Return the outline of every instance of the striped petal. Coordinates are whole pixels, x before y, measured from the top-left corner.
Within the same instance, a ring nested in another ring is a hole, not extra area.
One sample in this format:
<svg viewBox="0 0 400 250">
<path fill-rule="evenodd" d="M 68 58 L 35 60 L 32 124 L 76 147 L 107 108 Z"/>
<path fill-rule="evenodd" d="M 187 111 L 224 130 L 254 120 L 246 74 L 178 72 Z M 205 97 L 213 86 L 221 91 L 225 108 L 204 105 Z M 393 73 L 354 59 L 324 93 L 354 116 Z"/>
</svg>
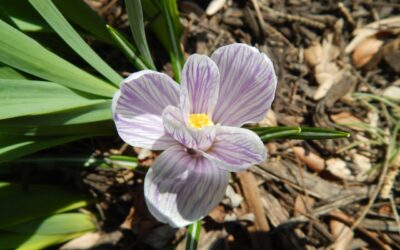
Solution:
<svg viewBox="0 0 400 250">
<path fill-rule="evenodd" d="M 202 55 L 195 54 L 190 56 L 184 66 L 182 73 L 181 96 L 181 107 L 184 112 L 185 117 L 190 113 L 196 113 L 194 114 L 205 113 L 211 117 L 217 101 L 220 77 L 217 65 L 209 57 Z"/>
<path fill-rule="evenodd" d="M 131 75 L 123 82 L 120 90 L 114 96 L 112 108 L 114 121 L 118 132 L 121 138 L 127 143 L 133 146 L 156 150 L 162 150 L 167 148 L 172 145 L 177 145 L 176 141 L 167 133 L 165 132 L 161 115 L 164 109 L 169 105 L 178 105 L 179 101 L 179 86 L 168 76 L 164 74 L 148 70 L 144 70 Z"/>
<path fill-rule="evenodd" d="M 213 162 L 203 157 L 189 154 L 184 147 L 178 146 L 174 146 L 163 152 L 156 160 L 146 175 L 144 183 L 144 190 L 147 207 L 151 213 L 158 221 L 166 223 L 173 227 L 182 227 L 192 223 L 207 215 L 222 199 L 228 184 L 229 173 L 216 167 Z"/>
<path fill-rule="evenodd" d="M 266 156 L 266 149 L 260 138 L 253 132 L 242 128 L 221 126 L 216 129 L 216 134 L 214 142 L 211 148 L 206 153 L 202 154 L 207 158 L 215 162 L 218 167 L 227 171 L 236 172 L 244 170 L 255 164 L 257 164 L 265 160 Z"/>
<path fill-rule="evenodd" d="M 215 136 L 216 126 L 211 126 L 203 127 L 199 129 L 190 128 L 185 124 L 182 110 L 176 107 L 172 106 L 168 106 L 163 113 L 164 127 L 168 134 L 181 144 L 191 149 L 200 150 L 206 150 L 211 147 Z"/>
<path fill-rule="evenodd" d="M 213 117 L 214 123 L 219 123 L 223 125 L 239 127 L 247 123 L 261 121 L 265 116 L 267 111 L 270 107 L 275 95 L 277 80 L 271 60 L 264 54 L 260 53 L 256 48 L 243 44 L 235 44 L 218 48 L 211 57 L 217 65 L 221 76 L 219 90 L 219 97 Z"/>
</svg>

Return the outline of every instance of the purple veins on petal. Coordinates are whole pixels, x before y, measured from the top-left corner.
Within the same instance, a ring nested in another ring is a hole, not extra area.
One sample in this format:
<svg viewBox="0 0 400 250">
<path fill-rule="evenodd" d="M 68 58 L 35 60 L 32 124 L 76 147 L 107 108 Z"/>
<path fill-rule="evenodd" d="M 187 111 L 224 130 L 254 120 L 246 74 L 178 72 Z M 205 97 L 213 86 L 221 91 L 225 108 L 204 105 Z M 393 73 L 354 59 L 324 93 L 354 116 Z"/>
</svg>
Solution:
<svg viewBox="0 0 400 250">
<path fill-rule="evenodd" d="M 215 107 L 217 100 L 220 77 L 218 68 L 214 61 L 212 61 L 209 57 L 202 55 L 195 54 L 190 56 L 184 66 L 182 74 L 181 95 L 181 102 L 180 106 L 184 112 L 185 118 L 189 113 L 198 114 L 202 113 L 211 115 Z"/>
<path fill-rule="evenodd" d="M 184 147 L 179 146 L 175 146 L 168 149 L 158 157 L 148 172 L 145 179 L 145 196 L 148 207 L 153 216 L 158 220 L 174 227 L 181 227 L 192 223 L 207 215 L 220 201 L 223 198 L 228 182 L 229 173 L 216 167 L 214 163 L 206 158 L 192 155 L 188 153 Z"/>
<path fill-rule="evenodd" d="M 266 55 L 259 52 L 256 48 L 241 44 L 234 44 L 219 48 L 213 54 L 211 58 L 215 61 L 219 69 L 221 77 L 218 102 L 213 117 L 215 123 L 219 123 L 223 125 L 239 127 L 246 123 L 257 122 L 263 119 L 273 100 L 277 81 L 272 62 Z"/>
<path fill-rule="evenodd" d="M 121 87 L 120 91 L 115 94 L 112 107 L 113 115 L 117 130 L 121 138 L 130 145 L 155 150 L 162 150 L 178 143 L 165 132 L 161 115 L 166 106 L 171 105 L 177 105 L 179 101 L 179 88 L 175 82 L 167 75 L 152 71 L 146 70 L 133 74 L 125 79 Z"/>
</svg>

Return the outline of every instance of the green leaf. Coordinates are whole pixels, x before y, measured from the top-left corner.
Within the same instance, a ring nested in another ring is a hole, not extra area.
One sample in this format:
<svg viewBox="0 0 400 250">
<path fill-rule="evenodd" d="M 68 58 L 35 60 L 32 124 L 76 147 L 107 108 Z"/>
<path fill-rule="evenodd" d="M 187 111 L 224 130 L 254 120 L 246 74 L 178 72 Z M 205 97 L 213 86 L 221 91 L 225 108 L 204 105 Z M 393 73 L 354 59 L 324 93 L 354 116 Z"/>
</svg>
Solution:
<svg viewBox="0 0 400 250">
<path fill-rule="evenodd" d="M 254 128 L 248 128 L 251 130 L 255 132 L 260 138 L 264 142 L 269 140 L 283 138 L 290 135 L 296 135 L 300 133 L 302 128 L 298 127 L 256 127 Z"/>
<path fill-rule="evenodd" d="M 52 32 L 50 27 L 38 14 L 26 0 L 0 0 L 0 8 L 6 13 L 9 18 L 15 25 L 19 30 L 26 32 Z"/>
<path fill-rule="evenodd" d="M 87 214 L 77 213 L 63 213 L 61 214 L 56 214 L 46 218 L 40 218 L 23 223 L 12 226 L 7 227 L 2 229 L 2 230 L 10 232 L 31 234 L 32 233 L 42 235 L 44 235 L 73 234 L 71 233 L 90 231 L 96 228 L 93 222 L 93 218 Z"/>
<path fill-rule="evenodd" d="M 170 53 L 171 62 L 174 70 L 174 76 L 176 81 L 179 82 L 181 77 L 180 75 L 183 67 L 183 53 L 180 44 L 179 40 L 178 31 L 176 31 L 176 25 L 174 25 L 174 18 L 173 16 L 174 4 L 176 5 L 175 1 L 168 0 L 164 1 L 160 1 L 161 7 L 162 12 L 165 18 L 168 30 L 167 34 L 168 34 L 171 46 Z"/>
<path fill-rule="evenodd" d="M 35 115 L 48 113 L 82 107 L 105 102 L 105 100 L 100 99 L 94 100 L 88 99 L 78 94 L 74 91 L 65 87 L 55 83 L 42 81 L 22 80 L 0 79 L 0 106 L 2 107 L 0 110 L 0 119 L 4 119 L 27 115 Z"/>
<path fill-rule="evenodd" d="M 347 138 L 350 137 L 350 133 L 330 129 L 320 128 L 315 128 L 301 127 L 301 132 L 297 135 L 290 135 L 286 136 L 286 138 L 291 139 L 312 140 L 333 139 L 343 138 Z"/>
<path fill-rule="evenodd" d="M 196 221 L 188 227 L 188 229 L 186 241 L 186 250 L 193 250 L 197 249 L 197 247 L 200 236 L 201 227 L 202 221 Z"/>
<path fill-rule="evenodd" d="M 105 122 L 100 122 L 70 125 L 46 126 L 35 126 L 23 124 L 17 124 L 13 126 L 5 126 L 0 123 L 0 134 L 5 135 L 28 136 L 57 136 L 80 135 L 85 134 L 95 136 L 109 136 L 114 135 L 114 123 L 111 121 L 107 121 Z"/>
<path fill-rule="evenodd" d="M 108 97 L 112 97 L 117 88 L 89 74 L 61 58 L 46 49 L 34 40 L 1 20 L 0 21 L 0 62 L 20 70 L 31 74 L 46 80 L 58 83 L 67 87 L 96 95 Z"/>
<path fill-rule="evenodd" d="M 2 203 L 0 207 L 0 229 L 4 230 L 4 229 L 42 217 L 48 216 L 55 213 L 60 213 L 72 210 L 86 206 L 88 203 L 87 199 L 83 196 L 71 191 L 71 190 L 57 186 L 34 185 L 24 186 L 20 184 L 4 182 L 0 182 L 0 199 Z"/>
<path fill-rule="evenodd" d="M 0 132 L 2 127 L 17 126 L 47 126 L 70 125 L 80 124 L 103 121 L 111 120 L 112 116 L 111 111 L 111 101 L 105 101 L 107 102 L 92 105 L 80 108 L 68 110 L 61 112 L 51 114 L 21 117 L 14 118 L 0 121 Z"/>
<path fill-rule="evenodd" d="M 27 79 L 23 74 L 12 68 L 4 65 L 0 64 L 0 79 Z"/>
<path fill-rule="evenodd" d="M 137 51 L 131 43 L 119 32 L 115 29 L 108 25 L 107 24 L 107 28 L 112 37 L 117 45 L 126 56 L 131 63 L 139 70 L 142 70 L 150 68 L 142 61 L 142 59 L 137 55 Z"/>
<path fill-rule="evenodd" d="M 48 217 L 37 219 L 24 223 L 5 228 L 0 231 L 0 242 L 6 242 L 0 246 L 0 249 L 26 249 L 31 250 L 38 249 L 42 249 L 48 246 L 61 243 L 81 235 L 84 233 L 95 230 L 95 226 L 90 216 L 82 213 L 66 213 L 62 214 L 56 214 Z"/>
<path fill-rule="evenodd" d="M 117 86 L 119 85 L 123 78 L 117 73 L 93 51 L 93 50 L 79 35 L 63 16 L 54 4 L 49 0 L 28 0 L 32 5 L 62 39 L 78 54 L 88 63 L 94 68 L 101 74 Z"/>
<path fill-rule="evenodd" d="M 44 137 L 26 136 L 4 135 L 0 135 L 0 163 L 13 160 L 26 155 L 48 148 L 58 145 L 89 137 L 93 136 L 93 134 L 83 134 L 70 136 L 54 137 Z"/>
<path fill-rule="evenodd" d="M 20 234 L 0 231 L 0 242 L 3 242 L 0 246 L 0 250 L 9 250 L 13 249 L 18 250 L 42 250 L 50 246 L 60 244 L 67 241 L 81 236 L 85 232 L 81 232 L 73 234 L 50 235 L 24 234 Z"/>
<path fill-rule="evenodd" d="M 145 33 L 143 18 L 142 6 L 140 0 L 125 0 L 125 3 L 128 15 L 130 26 L 135 43 L 141 55 L 145 61 L 149 68 L 154 70 L 156 69 L 154 65 L 148 45 Z"/>
<path fill-rule="evenodd" d="M 63 15 L 69 20 L 95 36 L 96 38 L 109 44 L 114 44 L 112 39 L 106 28 L 106 24 L 104 20 L 83 1 L 81 0 L 67 0 L 69 1 L 61 0 L 53 0 L 54 3 L 58 8 Z"/>
<path fill-rule="evenodd" d="M 249 129 L 253 131 L 264 141 L 275 139 L 294 139 L 311 140 L 330 139 L 345 138 L 350 136 L 350 134 L 346 132 L 329 129 L 321 128 L 294 127 L 287 127 L 281 126 L 279 127 L 249 127 Z"/>
</svg>

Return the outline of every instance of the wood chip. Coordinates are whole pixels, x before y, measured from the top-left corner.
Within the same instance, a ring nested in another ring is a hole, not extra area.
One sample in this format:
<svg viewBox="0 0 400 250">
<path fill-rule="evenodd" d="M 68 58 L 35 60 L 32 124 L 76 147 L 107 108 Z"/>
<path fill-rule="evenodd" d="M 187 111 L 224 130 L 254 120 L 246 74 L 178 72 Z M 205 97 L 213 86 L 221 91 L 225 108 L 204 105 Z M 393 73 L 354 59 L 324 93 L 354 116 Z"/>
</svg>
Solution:
<svg viewBox="0 0 400 250">
<path fill-rule="evenodd" d="M 310 168 L 316 172 L 318 173 L 322 172 L 325 168 L 325 161 L 319 156 L 309 151 L 307 151 L 302 147 L 293 147 L 293 151 L 298 158 L 303 162 Z"/>
</svg>

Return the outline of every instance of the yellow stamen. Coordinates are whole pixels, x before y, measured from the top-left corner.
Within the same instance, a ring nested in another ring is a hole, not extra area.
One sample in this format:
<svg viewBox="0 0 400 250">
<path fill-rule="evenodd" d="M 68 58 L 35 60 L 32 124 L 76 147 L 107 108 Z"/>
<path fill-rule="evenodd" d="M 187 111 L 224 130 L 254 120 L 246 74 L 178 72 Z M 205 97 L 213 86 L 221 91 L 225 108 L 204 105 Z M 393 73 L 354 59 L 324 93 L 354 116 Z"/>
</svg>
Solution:
<svg viewBox="0 0 400 250">
<path fill-rule="evenodd" d="M 205 126 L 210 126 L 214 125 L 214 124 L 208 116 L 207 114 L 203 113 L 199 113 L 197 114 L 190 114 L 189 117 L 189 125 L 194 128 L 201 128 Z"/>
</svg>

